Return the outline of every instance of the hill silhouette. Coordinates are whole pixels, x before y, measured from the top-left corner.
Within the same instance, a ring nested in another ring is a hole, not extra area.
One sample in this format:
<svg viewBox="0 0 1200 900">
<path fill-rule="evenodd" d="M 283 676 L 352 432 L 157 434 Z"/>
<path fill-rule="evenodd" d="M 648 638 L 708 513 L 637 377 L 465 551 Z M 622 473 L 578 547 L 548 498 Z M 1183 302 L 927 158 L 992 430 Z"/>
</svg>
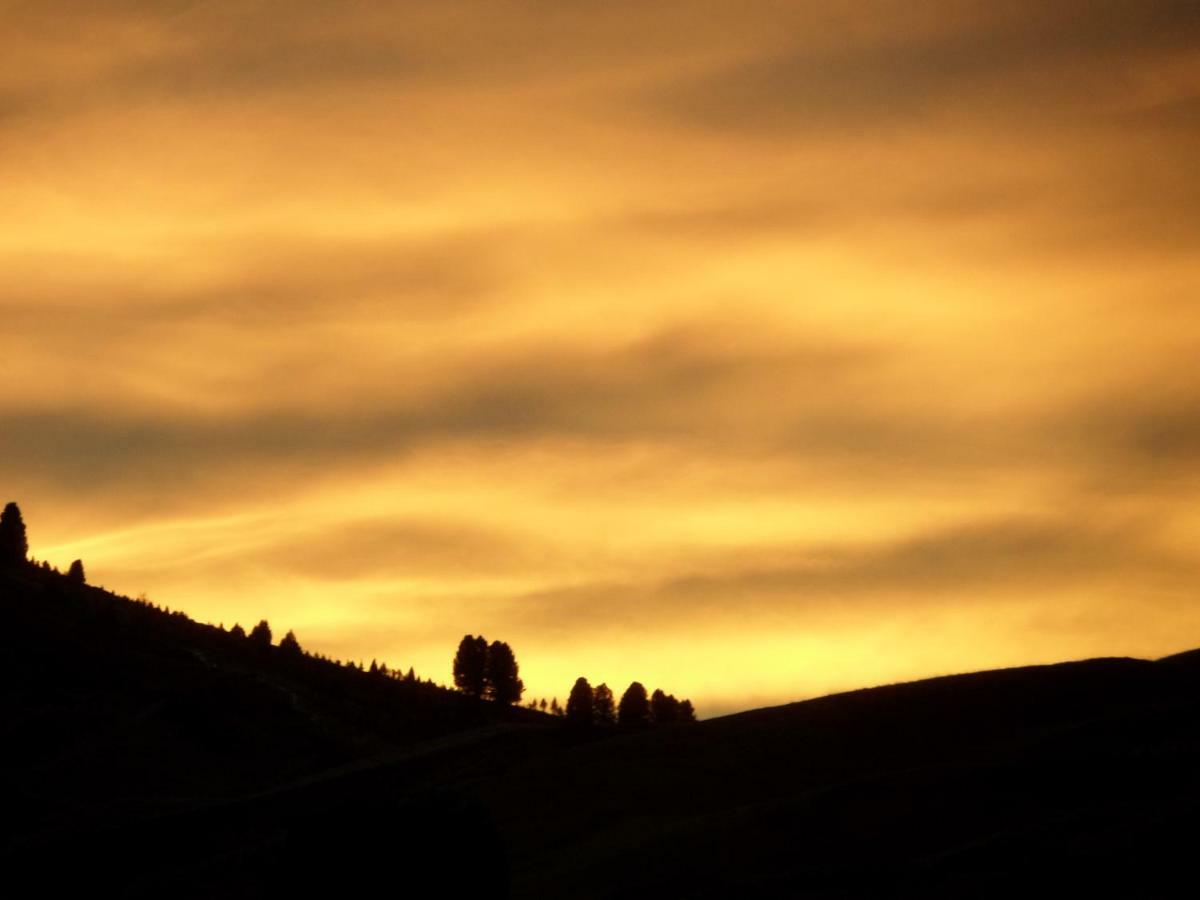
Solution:
<svg viewBox="0 0 1200 900">
<path fill-rule="evenodd" d="M 0 645 L 5 757 L 4 871 L 35 875 L 46 893 L 72 889 L 123 897 L 304 897 L 378 890 L 500 897 L 995 897 L 1029 893 L 1163 896 L 1175 878 L 1191 878 L 1192 835 L 1200 804 L 1200 650 L 1160 660 L 1106 659 L 962 675 L 858 691 L 681 726 L 582 734 L 538 712 L 480 701 L 424 682 L 389 679 L 270 647 L 265 653 L 244 639 L 33 566 L 0 572 Z"/>
</svg>

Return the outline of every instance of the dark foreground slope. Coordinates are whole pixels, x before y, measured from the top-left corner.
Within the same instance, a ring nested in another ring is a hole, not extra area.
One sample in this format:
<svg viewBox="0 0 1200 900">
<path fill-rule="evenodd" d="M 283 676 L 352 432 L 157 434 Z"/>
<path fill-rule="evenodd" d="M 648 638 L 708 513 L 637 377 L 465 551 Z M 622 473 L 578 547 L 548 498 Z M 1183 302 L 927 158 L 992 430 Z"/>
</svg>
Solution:
<svg viewBox="0 0 1200 900">
<path fill-rule="evenodd" d="M 317 681 L 261 660 L 202 651 L 185 634 L 149 647 L 126 635 L 121 663 L 95 639 L 97 623 L 84 619 L 21 639 L 12 627 L 2 636 L 8 679 L 10 651 L 27 665 L 68 665 L 69 678 L 26 680 L 3 696 L 20 727 L 3 738 L 22 747 L 13 764 L 6 866 L 37 871 L 43 880 L 103 885 L 109 896 L 253 897 L 350 895 L 361 890 L 452 896 L 487 892 L 489 897 L 983 897 L 1021 895 L 1166 896 L 1174 878 L 1190 882 L 1200 798 L 1200 661 L 1193 654 L 1156 662 L 1116 659 L 980 673 L 850 693 L 683 726 L 633 734 L 576 735 L 541 717 L 503 714 L 443 693 L 369 701 L 357 687 L 333 694 Z"/>
<path fill-rule="evenodd" d="M 156 864 L 127 842 L 141 828 L 170 840 L 170 828 L 159 824 L 386 755 L 416 743 L 470 734 L 498 725 L 545 719 L 533 711 L 482 704 L 426 682 L 371 675 L 356 667 L 283 651 L 96 588 L 76 584 L 54 572 L 29 566 L 0 571 L 0 744 L 4 749 L 0 840 L 6 855 L 50 861 L 47 873 L 73 876 L 78 869 L 57 864 L 86 850 L 93 858 L 89 878 L 103 872 L 120 881 Z"/>
</svg>

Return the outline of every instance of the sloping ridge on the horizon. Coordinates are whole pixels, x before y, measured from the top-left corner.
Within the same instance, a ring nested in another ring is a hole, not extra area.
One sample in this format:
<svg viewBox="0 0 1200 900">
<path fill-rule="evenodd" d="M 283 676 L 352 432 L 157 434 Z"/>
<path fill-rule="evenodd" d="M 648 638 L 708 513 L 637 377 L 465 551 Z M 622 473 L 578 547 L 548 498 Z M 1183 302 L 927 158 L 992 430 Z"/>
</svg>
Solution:
<svg viewBox="0 0 1200 900">
<path fill-rule="evenodd" d="M 1 637 L 12 748 L 24 762 L 9 769 L 17 799 L 8 826 L 40 815 L 44 837 L 29 860 L 38 865 L 65 855 L 81 863 L 74 871 L 122 873 L 123 848 L 138 847 L 142 864 L 123 896 L 250 896 L 272 896 L 281 871 L 311 887 L 357 866 L 373 876 L 381 865 L 401 865 L 414 887 L 422 875 L 454 867 L 456 852 L 485 860 L 499 898 L 510 875 L 514 897 L 624 898 L 646 896 L 728 897 L 809 896 L 1000 896 L 1031 888 L 1105 895 L 1119 888 L 1146 896 L 1181 873 L 1200 799 L 1200 649 L 1156 661 L 1110 658 L 978 672 L 868 688 L 671 727 L 595 739 L 574 737 L 542 716 L 482 717 L 453 695 L 434 694 L 390 728 L 370 729 L 370 716 L 397 712 L 358 693 L 326 694 L 262 658 L 201 647 L 214 636 L 184 619 L 123 619 L 120 597 L 32 576 L 0 581 L 9 627 Z M 106 830 L 64 825 L 78 806 Z M 312 874 L 312 862 L 332 859 L 340 866 Z"/>
<path fill-rule="evenodd" d="M 1191 832 L 1180 825 L 1200 808 L 1195 760 L 1200 757 L 1200 681 L 1188 667 L 1128 658 L 1103 658 L 965 674 L 865 689 L 707 720 L 694 729 L 637 735 L 540 764 L 525 775 L 511 773 L 492 787 L 494 808 L 520 808 L 504 825 L 544 864 L 527 867 L 528 896 L 616 897 L 636 894 L 650 883 L 669 885 L 682 896 L 789 896 L 801 885 L 810 896 L 979 896 L 978 872 L 989 872 L 997 895 L 1019 890 L 1036 874 L 1057 887 L 1143 886 L 1170 877 L 1175 842 Z M 565 844 L 555 837 L 566 829 L 561 810 L 576 804 L 608 829 Z M 539 783 L 563 785 L 549 801 L 536 789 Z"/>
</svg>

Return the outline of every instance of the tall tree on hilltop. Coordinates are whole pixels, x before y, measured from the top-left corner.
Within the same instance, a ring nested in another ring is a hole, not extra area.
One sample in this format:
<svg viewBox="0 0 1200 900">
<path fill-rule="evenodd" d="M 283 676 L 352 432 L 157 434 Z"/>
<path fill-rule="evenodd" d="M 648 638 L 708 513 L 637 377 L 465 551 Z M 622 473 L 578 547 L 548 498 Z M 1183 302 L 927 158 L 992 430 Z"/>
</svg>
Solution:
<svg viewBox="0 0 1200 900">
<path fill-rule="evenodd" d="M 506 642 L 494 641 L 487 650 L 485 673 L 485 695 L 494 701 L 504 705 L 509 705 L 519 702 L 524 690 L 523 682 L 519 677 L 519 668 L 511 648 Z"/>
<path fill-rule="evenodd" d="M 249 639 L 252 643 L 261 648 L 269 648 L 272 643 L 272 633 L 268 622 L 264 619 L 254 626 L 249 635 Z"/>
<path fill-rule="evenodd" d="M 27 562 L 28 546 L 26 528 L 18 505 L 14 502 L 8 502 L 0 516 L 0 566 L 17 566 Z"/>
<path fill-rule="evenodd" d="M 618 709 L 618 722 L 623 727 L 641 727 L 649 724 L 650 709 L 645 687 L 640 682 L 634 681 L 625 691 L 620 701 Z"/>
<path fill-rule="evenodd" d="M 682 722 L 696 722 L 696 717 L 694 707 L 690 700 L 684 698 L 679 705 L 679 720 Z"/>
<path fill-rule="evenodd" d="M 570 692 L 566 707 L 566 719 L 570 724 L 580 727 L 589 727 L 593 721 L 593 691 L 587 679 L 581 676 L 575 682 Z"/>
<path fill-rule="evenodd" d="M 453 662 L 453 676 L 456 687 L 467 695 L 478 698 L 483 696 L 486 684 L 486 677 L 488 650 L 486 639 L 481 635 L 477 637 L 468 634 L 462 638 Z"/>
<path fill-rule="evenodd" d="M 73 584 L 82 585 L 86 583 L 84 568 L 81 560 L 76 559 L 71 564 L 67 573 L 67 577 Z"/>
<path fill-rule="evenodd" d="M 616 721 L 616 717 L 613 693 L 606 683 L 602 683 L 593 690 L 593 718 L 596 723 L 602 725 L 613 725 Z"/>
</svg>

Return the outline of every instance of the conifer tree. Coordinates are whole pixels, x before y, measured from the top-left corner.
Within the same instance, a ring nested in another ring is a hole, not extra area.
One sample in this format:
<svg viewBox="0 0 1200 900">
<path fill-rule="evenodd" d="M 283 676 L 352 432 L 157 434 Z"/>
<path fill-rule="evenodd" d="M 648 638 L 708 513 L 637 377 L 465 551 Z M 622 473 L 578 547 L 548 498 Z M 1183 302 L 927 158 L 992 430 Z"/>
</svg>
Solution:
<svg viewBox="0 0 1200 900">
<path fill-rule="evenodd" d="M 477 637 L 468 634 L 462 638 L 453 662 L 453 675 L 455 686 L 469 696 L 478 698 L 483 696 L 485 691 L 488 654 L 487 640 L 481 635 Z"/>
<path fill-rule="evenodd" d="M 254 626 L 249 635 L 250 641 L 261 648 L 267 648 L 271 646 L 272 642 L 272 633 L 268 622 L 264 619 Z"/>
<path fill-rule="evenodd" d="M 0 516 L 0 566 L 14 567 L 26 563 L 28 555 L 28 544 L 25 524 L 20 510 L 16 502 L 8 502 Z"/>
<path fill-rule="evenodd" d="M 655 725 L 674 723 L 677 719 L 679 702 L 673 695 L 669 695 L 660 689 L 656 689 L 653 693 L 650 700 L 650 711 L 651 719 Z"/>
<path fill-rule="evenodd" d="M 566 718 L 568 722 L 577 727 L 589 727 L 593 721 L 593 690 L 585 677 L 579 677 L 574 684 L 569 695 L 566 708 Z"/>
<path fill-rule="evenodd" d="M 625 691 L 619 703 L 618 710 L 618 722 L 623 727 L 637 728 L 648 724 L 650 712 L 649 703 L 645 688 L 640 682 L 634 681 Z"/>
<path fill-rule="evenodd" d="M 83 585 L 86 581 L 83 564 L 81 560 L 77 559 L 71 563 L 66 576 L 68 580 L 77 585 Z"/>
<path fill-rule="evenodd" d="M 282 656 L 289 658 L 299 658 L 302 654 L 302 650 L 293 631 L 289 630 L 281 640 L 279 644 L 279 648 Z"/>
<path fill-rule="evenodd" d="M 596 723 L 602 725 L 613 725 L 616 721 L 616 716 L 613 693 L 606 683 L 602 683 L 593 690 L 593 718 Z"/>
<path fill-rule="evenodd" d="M 488 648 L 486 657 L 485 676 L 485 695 L 490 699 L 505 706 L 519 702 L 524 690 L 523 682 L 519 677 L 519 668 L 511 647 L 505 642 L 495 641 Z"/>
</svg>

